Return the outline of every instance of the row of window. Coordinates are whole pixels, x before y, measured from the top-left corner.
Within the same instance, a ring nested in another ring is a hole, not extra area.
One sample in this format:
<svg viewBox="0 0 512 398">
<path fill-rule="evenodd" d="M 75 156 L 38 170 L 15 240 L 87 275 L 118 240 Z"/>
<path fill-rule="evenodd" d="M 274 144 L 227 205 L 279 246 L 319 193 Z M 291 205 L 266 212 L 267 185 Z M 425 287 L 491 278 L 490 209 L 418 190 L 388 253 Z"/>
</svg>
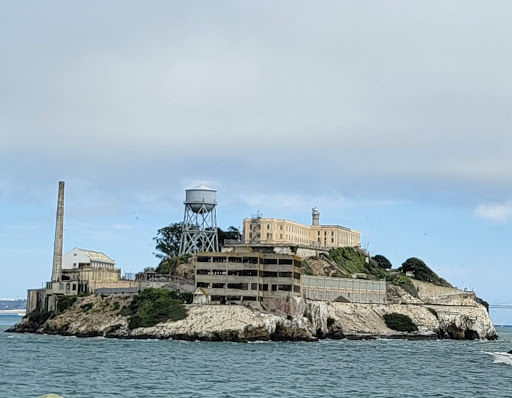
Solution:
<svg viewBox="0 0 512 398">
<path fill-rule="evenodd" d="M 197 269 L 196 272 L 197 275 L 219 275 L 242 276 L 252 277 L 275 278 L 290 278 L 293 276 L 294 279 L 300 280 L 300 273 L 296 272 L 282 272 L 270 271 L 248 270 L 219 270 L 201 269 Z"/>
<path fill-rule="evenodd" d="M 264 258 L 260 260 L 259 257 L 212 257 L 202 256 L 197 258 L 198 263 L 240 263 L 256 264 L 271 265 L 294 265 L 294 260 L 291 258 Z M 301 265 L 299 261 L 295 261 L 295 265 L 295 266 L 300 267 Z"/>
<path fill-rule="evenodd" d="M 242 283 L 217 283 L 197 282 L 195 287 L 202 288 L 223 289 L 237 290 L 270 291 L 287 291 L 289 292 L 294 291 L 300 294 L 300 286 L 296 285 L 284 284 L 272 284 Z"/>
</svg>

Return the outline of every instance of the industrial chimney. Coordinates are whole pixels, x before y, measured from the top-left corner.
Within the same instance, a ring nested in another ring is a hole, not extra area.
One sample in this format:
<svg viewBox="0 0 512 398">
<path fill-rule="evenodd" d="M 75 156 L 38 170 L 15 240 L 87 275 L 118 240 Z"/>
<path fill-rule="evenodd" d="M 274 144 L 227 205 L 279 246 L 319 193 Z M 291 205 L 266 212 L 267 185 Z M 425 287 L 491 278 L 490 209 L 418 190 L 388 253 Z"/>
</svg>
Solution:
<svg viewBox="0 0 512 398">
<path fill-rule="evenodd" d="M 318 226 L 319 224 L 319 218 L 320 214 L 318 209 L 315 206 L 312 210 L 312 225 L 314 226 Z"/>
<path fill-rule="evenodd" d="M 52 281 L 61 281 L 62 271 L 62 261 L 63 239 L 63 229 L 64 207 L 64 180 L 59 182 L 58 196 L 58 200 L 56 218 L 55 236 L 54 245 L 53 261 L 52 274 Z"/>
</svg>

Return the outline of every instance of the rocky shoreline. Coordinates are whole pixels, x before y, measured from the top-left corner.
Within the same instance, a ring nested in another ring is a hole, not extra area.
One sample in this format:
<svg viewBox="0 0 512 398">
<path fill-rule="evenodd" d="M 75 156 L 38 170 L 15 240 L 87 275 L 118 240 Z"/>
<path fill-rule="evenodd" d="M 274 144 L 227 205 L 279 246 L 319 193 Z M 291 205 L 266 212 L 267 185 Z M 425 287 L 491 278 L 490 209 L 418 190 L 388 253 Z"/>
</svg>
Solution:
<svg viewBox="0 0 512 398">
<path fill-rule="evenodd" d="M 391 339 L 430 340 L 444 338 L 464 340 L 479 339 L 497 339 L 496 332 L 484 306 L 475 302 L 462 305 L 438 305 L 414 303 L 402 304 L 365 304 L 326 302 L 292 298 L 293 316 L 260 311 L 237 305 L 214 306 L 186 304 L 187 317 L 183 320 L 163 322 L 151 327 L 129 328 L 128 317 L 121 314 L 121 308 L 131 302 L 133 295 L 113 295 L 109 296 L 94 295 L 81 298 L 66 311 L 54 315 L 40 323 L 26 316 L 21 322 L 9 329 L 8 332 L 45 334 L 82 337 L 98 337 L 129 339 L 168 339 L 194 341 L 224 341 L 239 342 L 262 341 L 316 341 L 324 338 L 357 340 L 383 338 Z M 386 326 L 383 316 L 390 313 L 399 313 L 409 316 L 418 327 L 418 332 L 398 332 L 390 329 Z"/>
</svg>

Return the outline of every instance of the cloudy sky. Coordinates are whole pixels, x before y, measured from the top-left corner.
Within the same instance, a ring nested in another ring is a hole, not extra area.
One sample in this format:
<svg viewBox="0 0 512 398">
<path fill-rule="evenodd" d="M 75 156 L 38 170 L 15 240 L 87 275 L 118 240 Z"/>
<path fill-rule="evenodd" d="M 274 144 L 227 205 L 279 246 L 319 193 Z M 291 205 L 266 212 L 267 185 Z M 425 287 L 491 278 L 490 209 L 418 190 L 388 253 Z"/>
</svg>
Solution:
<svg viewBox="0 0 512 398">
<path fill-rule="evenodd" d="M 50 277 L 58 180 L 66 180 L 65 251 L 78 247 L 104 251 L 126 272 L 156 264 L 153 239 L 158 228 L 183 219 L 184 189 L 202 181 L 218 190 L 218 219 L 220 227 L 241 226 L 241 220 L 259 210 L 266 216 L 309 223 L 312 206 L 320 208 L 322 223 L 345 225 L 361 231 L 363 248 L 388 257 L 396 267 L 412 255 L 420 258 L 457 287 L 472 289 L 492 304 L 511 303 L 512 271 L 508 257 L 512 227 L 512 55 L 510 51 L 512 4 L 508 1 L 414 1 L 126 1 L 48 2 L 0 2 L 0 297 L 25 297 L 25 288 L 35 288 Z M 494 322 L 512 324 L 512 310 L 490 310 Z"/>
</svg>

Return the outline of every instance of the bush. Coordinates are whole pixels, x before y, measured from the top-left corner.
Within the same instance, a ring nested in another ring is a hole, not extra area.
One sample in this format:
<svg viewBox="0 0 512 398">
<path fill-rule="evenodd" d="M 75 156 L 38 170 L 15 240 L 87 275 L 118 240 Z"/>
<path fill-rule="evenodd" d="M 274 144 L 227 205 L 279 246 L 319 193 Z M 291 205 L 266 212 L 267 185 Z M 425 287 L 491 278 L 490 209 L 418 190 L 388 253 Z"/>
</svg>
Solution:
<svg viewBox="0 0 512 398">
<path fill-rule="evenodd" d="M 57 311 L 60 313 L 65 311 L 71 307 L 76 302 L 78 297 L 76 296 L 62 296 L 58 298 L 57 305 Z"/>
<path fill-rule="evenodd" d="M 365 262 L 366 254 L 359 250 L 351 247 L 339 247 L 341 248 L 336 248 L 329 251 L 329 258 L 333 261 L 343 270 L 350 275 L 356 273 L 367 273 L 366 265 Z"/>
<path fill-rule="evenodd" d="M 417 290 L 410 278 L 405 275 L 401 274 L 397 274 L 399 275 L 394 275 L 387 278 L 387 281 L 397 286 L 399 286 L 412 296 L 419 299 L 419 295 Z"/>
<path fill-rule="evenodd" d="M 48 320 L 52 314 L 52 313 L 46 310 L 42 310 L 36 309 L 29 314 L 29 320 L 36 323 L 36 324 L 40 326 Z"/>
<path fill-rule="evenodd" d="M 385 269 L 390 269 L 392 268 L 392 264 L 390 262 L 385 256 L 381 255 L 377 255 L 372 258 L 377 262 L 378 267 Z"/>
<path fill-rule="evenodd" d="M 94 305 L 93 303 L 86 303 L 88 304 L 84 304 L 80 306 L 80 308 L 82 311 L 83 312 L 87 312 L 91 310 Z"/>
<path fill-rule="evenodd" d="M 179 265 L 186 264 L 189 260 L 191 256 L 190 254 L 183 254 L 185 255 L 171 257 L 167 257 L 162 260 L 156 269 L 156 273 L 163 274 L 173 274 L 175 270 Z"/>
<path fill-rule="evenodd" d="M 301 268 L 303 268 L 305 272 L 306 275 L 314 275 L 314 273 L 311 267 L 306 260 L 302 260 L 301 264 Z"/>
<path fill-rule="evenodd" d="M 397 313 L 390 313 L 384 315 L 384 319 L 387 327 L 394 330 L 404 332 L 411 332 L 419 330 L 417 327 L 409 316 Z"/>
<path fill-rule="evenodd" d="M 376 259 L 369 256 L 366 252 L 359 248 L 355 247 L 339 247 L 341 248 L 336 248 L 329 251 L 329 258 L 337 264 L 346 274 L 351 275 L 355 273 L 363 273 L 375 277 L 369 279 L 385 279 L 387 275 L 386 271 L 381 267 Z"/>
<path fill-rule="evenodd" d="M 487 302 L 484 300 L 478 297 L 476 297 L 476 299 L 477 303 L 481 304 L 486 308 L 487 312 L 488 314 L 489 312 L 489 306 L 488 302 Z"/>
<path fill-rule="evenodd" d="M 174 321 L 184 319 L 187 315 L 186 309 L 183 305 L 183 299 L 179 293 L 173 292 L 163 289 L 148 288 L 142 291 L 134 297 L 130 305 L 125 307 L 121 310 L 121 314 L 130 316 L 128 328 L 132 329 L 140 327 L 150 327 L 169 320 Z"/>
<path fill-rule="evenodd" d="M 115 311 L 119 310 L 120 306 L 119 301 L 118 303 L 117 301 L 113 303 L 113 310 Z"/>
<path fill-rule="evenodd" d="M 438 315 L 437 311 L 433 308 L 427 307 L 427 311 L 428 309 L 430 313 L 431 312 L 438 320 Z"/>
<path fill-rule="evenodd" d="M 420 281 L 431 283 L 438 286 L 451 287 L 453 286 L 447 282 L 447 281 L 441 278 L 434 272 L 421 260 L 415 257 L 411 257 L 405 261 L 400 269 L 400 271 L 404 273 L 409 272 L 414 272 L 414 278 Z"/>
</svg>

